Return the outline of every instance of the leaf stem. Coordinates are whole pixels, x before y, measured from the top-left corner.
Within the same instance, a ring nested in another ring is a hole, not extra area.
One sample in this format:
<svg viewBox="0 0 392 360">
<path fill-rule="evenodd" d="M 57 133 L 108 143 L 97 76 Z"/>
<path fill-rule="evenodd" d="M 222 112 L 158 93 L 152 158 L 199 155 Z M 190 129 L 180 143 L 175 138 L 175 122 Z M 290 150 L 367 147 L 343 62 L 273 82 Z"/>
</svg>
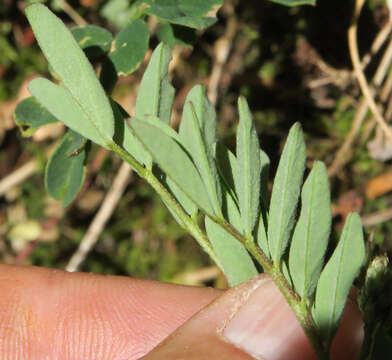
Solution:
<svg viewBox="0 0 392 360">
<path fill-rule="evenodd" d="M 146 168 L 142 165 L 131 155 L 120 146 L 113 142 L 113 143 L 108 144 L 108 147 L 115 152 L 125 161 L 131 165 L 140 177 L 144 178 L 153 188 L 174 214 L 176 214 L 181 221 L 181 226 L 191 234 L 202 248 L 222 270 L 222 266 L 215 253 L 206 235 L 200 228 L 196 220 L 189 216 L 182 207 L 157 178 L 150 169 Z"/>
<path fill-rule="evenodd" d="M 327 350 L 318 334 L 318 331 L 311 315 L 310 310 L 305 302 L 301 301 L 300 297 L 294 292 L 281 271 L 279 266 L 274 266 L 264 252 L 255 244 L 253 240 L 247 238 L 236 230 L 232 225 L 221 219 L 217 218 L 212 218 L 216 223 L 223 227 L 232 235 L 243 244 L 248 251 L 271 277 L 289 304 L 296 316 L 308 338 L 319 360 L 329 360 L 329 355 Z"/>
<path fill-rule="evenodd" d="M 213 221 L 224 228 L 241 243 L 271 277 L 289 304 L 305 332 L 319 360 L 329 360 L 329 355 L 319 336 L 309 308 L 307 306 L 292 289 L 278 266 L 275 266 L 261 249 L 255 245 L 253 239 L 248 238 L 240 233 L 230 224 L 224 218 L 210 217 Z M 165 202 L 168 207 L 178 216 L 182 223 L 182 227 L 190 233 L 218 266 L 222 269 L 221 263 L 217 258 L 213 249 L 206 235 L 200 228 L 196 220 L 189 216 L 181 206 L 156 177 L 153 172 L 142 165 L 131 155 L 114 142 L 106 145 L 112 150 L 118 154 L 122 159 L 131 165 L 138 174 L 148 182 Z"/>
</svg>

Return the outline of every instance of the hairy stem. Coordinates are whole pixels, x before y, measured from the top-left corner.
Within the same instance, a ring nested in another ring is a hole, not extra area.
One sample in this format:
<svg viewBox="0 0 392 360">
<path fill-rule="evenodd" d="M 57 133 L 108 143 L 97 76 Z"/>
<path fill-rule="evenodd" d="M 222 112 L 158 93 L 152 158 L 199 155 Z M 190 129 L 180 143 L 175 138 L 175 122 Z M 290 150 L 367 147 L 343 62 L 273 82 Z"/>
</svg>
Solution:
<svg viewBox="0 0 392 360">
<path fill-rule="evenodd" d="M 273 265 L 272 263 L 262 250 L 254 243 L 253 239 L 248 238 L 241 234 L 223 218 L 211 217 L 212 220 L 222 227 L 232 235 L 240 242 L 271 277 L 291 307 L 305 332 L 319 360 L 329 360 L 329 355 L 320 338 L 315 324 L 311 315 L 310 309 L 303 303 L 299 297 L 290 286 L 279 267 Z M 132 156 L 117 144 L 113 143 L 108 146 L 124 160 L 130 164 L 139 175 L 149 183 L 165 202 L 168 207 L 178 216 L 182 223 L 182 227 L 190 233 L 218 266 L 222 268 L 206 235 L 200 228 L 196 220 L 189 216 L 181 206 L 150 170 L 144 167 Z"/>
<path fill-rule="evenodd" d="M 189 216 L 182 207 L 156 177 L 151 170 L 146 168 L 138 162 L 135 158 L 117 144 L 113 143 L 108 146 L 121 157 L 121 158 L 132 166 L 139 176 L 145 179 L 165 202 L 165 203 L 170 209 L 181 221 L 181 226 L 191 234 L 202 248 L 222 270 L 222 267 L 205 233 L 201 230 L 196 220 Z"/>
<path fill-rule="evenodd" d="M 272 264 L 272 263 L 262 250 L 256 245 L 252 239 L 249 239 L 240 233 L 231 225 L 224 220 L 216 218 L 211 219 L 224 228 L 239 241 L 243 244 L 248 251 L 271 277 L 289 304 L 305 332 L 319 360 L 328 360 L 329 356 L 328 351 L 323 344 L 321 339 L 318 334 L 318 330 L 313 320 L 310 309 L 306 305 L 292 289 L 279 267 Z"/>
</svg>

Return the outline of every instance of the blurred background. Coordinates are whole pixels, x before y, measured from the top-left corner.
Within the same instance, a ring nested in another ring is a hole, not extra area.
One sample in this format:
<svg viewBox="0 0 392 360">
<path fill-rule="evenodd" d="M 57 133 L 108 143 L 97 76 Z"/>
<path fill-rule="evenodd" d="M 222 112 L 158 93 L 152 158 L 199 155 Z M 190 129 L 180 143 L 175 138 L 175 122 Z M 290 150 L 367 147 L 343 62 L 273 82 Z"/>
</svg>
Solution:
<svg viewBox="0 0 392 360">
<path fill-rule="evenodd" d="M 186 95 L 192 86 L 200 83 L 206 85 L 210 100 L 217 106 L 220 137 L 233 149 L 237 121 L 236 102 L 239 95 L 246 96 L 254 116 L 261 146 L 271 158 L 271 182 L 289 127 L 296 121 L 300 121 L 305 131 L 309 169 L 315 159 L 324 161 L 328 168 L 332 194 L 335 240 L 341 229 L 343 221 L 350 211 L 358 211 L 362 216 L 370 245 L 384 251 L 390 251 L 392 243 L 392 170 L 391 166 L 392 144 L 379 130 L 362 96 L 350 59 L 347 36 L 355 1 L 318 0 L 316 7 L 306 6 L 289 8 L 264 0 L 227 0 L 217 14 L 218 21 L 206 30 L 182 29 L 173 47 L 173 59 L 169 76 L 176 89 L 172 126 L 177 128 Z M 24 8 L 34 1 L 0 0 L 0 262 L 11 264 L 30 264 L 49 267 L 70 269 L 70 260 L 88 234 L 90 249 L 79 259 L 78 268 L 83 271 L 107 274 L 116 274 L 189 284 L 207 284 L 225 288 L 225 280 L 196 242 L 179 227 L 149 185 L 128 171 L 121 174 L 121 160 L 114 155 L 93 144 L 88 154 L 86 183 L 75 201 L 64 210 L 61 202 L 50 197 L 44 188 L 44 168 L 49 154 L 64 132 L 62 124 L 44 126 L 31 137 L 24 137 L 12 118 L 17 103 L 29 95 L 26 85 L 35 76 L 48 76 L 48 67 L 24 15 Z M 386 122 L 392 117 L 391 86 L 391 21 L 386 2 L 382 0 L 367 0 L 359 22 L 358 44 L 364 70 L 378 106 Z M 133 0 L 55 0 L 43 1 L 70 27 L 86 22 L 101 26 L 116 34 L 126 25 L 126 12 Z M 151 54 L 150 50 L 141 66 L 132 75 L 121 77 L 112 96 L 132 115 L 141 77 Z M 151 32 L 150 49 L 154 48 L 164 35 L 165 25 L 152 16 L 146 19 Z"/>
</svg>

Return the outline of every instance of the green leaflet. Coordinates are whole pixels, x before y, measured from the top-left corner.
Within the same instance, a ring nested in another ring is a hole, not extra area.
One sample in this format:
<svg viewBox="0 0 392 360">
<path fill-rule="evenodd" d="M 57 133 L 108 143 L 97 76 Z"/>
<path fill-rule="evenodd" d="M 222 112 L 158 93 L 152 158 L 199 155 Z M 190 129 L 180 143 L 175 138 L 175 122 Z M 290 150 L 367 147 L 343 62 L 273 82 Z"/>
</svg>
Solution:
<svg viewBox="0 0 392 360">
<path fill-rule="evenodd" d="M 155 161 L 161 168 L 178 186 L 183 192 L 199 206 L 199 208 L 208 214 L 213 214 L 213 209 L 210 203 L 205 187 L 198 171 L 184 147 L 172 137 L 168 135 L 154 124 L 136 118 L 131 120 L 129 124 L 136 137 L 145 147 L 149 152 Z M 172 131 L 175 131 L 161 121 L 159 126 L 168 128 Z"/>
<path fill-rule="evenodd" d="M 207 235 L 214 249 L 216 255 L 222 265 L 224 273 L 228 280 L 230 286 L 234 286 L 256 275 L 257 271 L 253 262 L 250 256 L 242 244 L 235 238 L 219 225 L 218 225 L 207 217 L 205 217 L 205 223 Z"/>
<path fill-rule="evenodd" d="M 321 270 L 323 266 L 325 252 L 327 248 L 330 232 L 332 215 L 331 214 L 330 193 L 328 185 L 328 176 L 325 166 L 322 162 L 316 161 L 302 189 L 302 205 L 300 217 L 296 225 L 290 249 L 289 258 L 289 267 L 291 276 L 297 293 L 303 298 L 307 298 L 312 296 L 319 278 Z"/>
<path fill-rule="evenodd" d="M 167 45 L 161 44 L 154 50 L 148 66 L 144 74 L 138 93 L 136 104 L 136 117 L 142 119 L 148 117 L 156 119 L 158 123 L 162 121 L 169 125 L 170 122 L 171 112 L 174 95 L 174 89 L 168 80 L 168 66 L 171 59 L 171 54 L 170 49 Z M 151 167 L 152 163 L 152 159 L 150 155 L 144 148 L 128 127 L 125 126 L 123 138 L 123 147 L 141 163 Z M 173 131 L 177 136 L 179 135 Z"/>
<path fill-rule="evenodd" d="M 268 224 L 268 215 L 264 203 L 263 199 L 260 203 L 260 213 L 258 221 L 256 226 L 257 230 L 256 237 L 257 243 L 260 248 L 265 254 L 268 258 L 271 258 L 270 250 L 268 245 L 267 232 L 266 224 Z"/>
<path fill-rule="evenodd" d="M 53 153 L 48 161 L 45 172 L 45 185 L 49 194 L 56 199 L 61 200 L 63 207 L 68 206 L 76 197 L 83 185 L 85 178 L 85 170 L 84 163 L 86 155 L 86 151 L 84 149 L 85 139 L 77 133 L 69 130 L 63 138 L 63 140 Z"/>
<path fill-rule="evenodd" d="M 280 4 L 288 6 L 309 5 L 311 5 L 315 6 L 316 4 L 316 0 L 269 0 L 271 1 Z"/>
<path fill-rule="evenodd" d="M 270 160 L 268 156 L 264 151 L 260 149 L 260 161 L 261 165 L 260 186 L 260 213 L 259 218 L 256 225 L 257 231 L 256 235 L 257 243 L 262 250 L 269 259 L 271 256 L 270 251 L 268 246 L 267 233 L 268 215 L 267 211 L 268 197 L 268 184 L 269 174 Z"/>
<path fill-rule="evenodd" d="M 159 117 L 164 122 L 168 124 L 170 123 L 171 113 L 175 90 L 168 80 L 168 66 L 171 59 L 171 52 L 169 46 L 162 43 L 154 50 L 148 66 L 144 74 L 140 85 L 136 102 L 136 117 L 140 118 L 146 115 L 151 115 Z"/>
<path fill-rule="evenodd" d="M 39 44 L 49 63 L 53 68 L 72 98 L 79 104 L 87 119 L 97 130 L 101 137 L 103 143 L 110 143 L 114 132 L 114 120 L 112 110 L 108 99 L 92 68 L 85 55 L 70 32 L 62 22 L 47 8 L 40 4 L 33 4 L 26 9 L 26 14 Z M 63 121 L 60 117 L 59 120 Z"/>
<path fill-rule="evenodd" d="M 270 160 L 268 156 L 264 151 L 260 149 L 260 161 L 261 165 L 260 186 L 260 193 L 261 199 L 264 204 L 268 204 L 268 186 L 269 174 Z"/>
<path fill-rule="evenodd" d="M 31 81 L 28 86 L 30 92 L 53 116 L 63 122 L 67 126 L 76 132 L 98 144 L 106 148 L 106 143 L 94 125 L 89 119 L 84 110 L 80 107 L 78 102 L 72 96 L 69 91 L 62 86 L 57 85 L 46 79 L 42 78 L 38 78 Z"/>
<path fill-rule="evenodd" d="M 365 247 L 361 219 L 357 213 L 350 213 L 346 220 L 339 242 L 330 259 L 323 270 L 317 285 L 315 303 L 313 311 L 313 315 L 316 323 L 327 345 L 330 345 L 338 327 L 341 315 L 345 305 L 347 296 L 354 280 L 358 273 L 365 259 Z"/>
<path fill-rule="evenodd" d="M 160 23 L 156 31 L 156 34 L 159 40 L 167 44 L 172 48 L 177 45 L 187 48 L 191 48 L 193 43 L 195 42 L 196 36 L 195 30 L 182 26 L 172 24 L 168 23 Z"/>
<path fill-rule="evenodd" d="M 142 62 L 148 49 L 149 39 L 150 35 L 148 26 L 145 22 L 139 19 L 134 20 L 118 33 L 114 40 L 111 52 L 109 53 L 109 57 L 118 75 L 128 75 L 137 69 Z"/>
<path fill-rule="evenodd" d="M 196 205 L 178 186 L 171 178 L 167 178 L 167 180 L 166 184 L 168 188 L 173 195 L 186 212 L 191 216 L 193 216 L 197 214 L 198 209 Z M 176 215 L 175 216 L 177 219 Z"/>
<path fill-rule="evenodd" d="M 15 110 L 14 117 L 15 122 L 21 130 L 23 136 L 27 137 L 33 135 L 35 131 L 39 129 L 42 126 L 53 123 L 58 122 L 58 119 L 49 112 L 33 97 L 29 97 L 18 103 L 18 104 Z"/>
<path fill-rule="evenodd" d="M 237 172 L 237 160 L 234 154 L 227 148 L 223 144 L 218 142 L 216 145 L 216 156 L 217 166 L 222 179 L 226 187 L 235 201 L 238 206 L 238 201 L 236 193 L 236 187 L 235 180 L 236 182 L 235 176 Z M 237 229 L 242 229 L 242 225 Z"/>
<path fill-rule="evenodd" d="M 98 26 L 92 25 L 86 25 L 82 26 L 78 26 L 71 29 L 72 34 L 79 45 L 85 52 L 89 56 L 94 57 L 99 56 L 109 51 L 111 46 L 112 40 L 112 34 L 107 30 Z"/>
<path fill-rule="evenodd" d="M 238 107 L 240 120 L 237 130 L 237 141 L 236 146 L 237 158 L 236 189 L 239 202 L 239 206 L 245 235 L 250 237 L 257 220 L 259 212 L 261 163 L 260 158 L 260 148 L 257 134 L 253 122 L 252 116 L 245 98 L 240 97 L 238 101 Z"/>
<path fill-rule="evenodd" d="M 191 90 L 186 99 L 180 125 L 179 133 L 182 140 L 187 146 L 195 164 L 198 169 L 206 188 L 211 203 L 214 209 L 214 214 L 218 216 L 222 216 L 221 208 L 222 202 L 222 196 L 219 179 L 215 163 L 214 153 L 216 138 L 216 116 L 214 107 L 209 102 L 205 94 L 205 90 L 202 86 L 198 85 Z"/>
<path fill-rule="evenodd" d="M 274 182 L 270 206 L 268 224 L 268 243 L 272 259 L 275 264 L 278 264 L 288 244 L 295 219 L 296 210 L 305 167 L 306 151 L 302 130 L 300 124 L 296 123 L 291 128 L 280 159 Z"/>
<path fill-rule="evenodd" d="M 210 11 L 216 10 L 223 4 L 223 0 L 143 0 L 139 0 L 135 6 L 139 7 L 145 14 L 157 16 L 160 19 L 168 21 L 175 24 L 186 26 L 198 29 L 203 29 L 211 25 L 216 22 L 216 18 L 207 16 Z"/>
</svg>

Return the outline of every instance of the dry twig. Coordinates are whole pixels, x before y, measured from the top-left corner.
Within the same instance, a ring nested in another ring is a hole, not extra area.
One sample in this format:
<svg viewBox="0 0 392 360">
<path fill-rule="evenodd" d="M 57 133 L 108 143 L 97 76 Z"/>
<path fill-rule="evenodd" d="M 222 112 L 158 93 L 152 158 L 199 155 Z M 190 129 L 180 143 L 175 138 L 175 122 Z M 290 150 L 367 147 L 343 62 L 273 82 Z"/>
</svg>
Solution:
<svg viewBox="0 0 392 360">
<path fill-rule="evenodd" d="M 123 162 L 116 176 L 110 189 L 106 195 L 96 215 L 91 223 L 76 252 L 74 253 L 66 267 L 66 270 L 72 272 L 77 271 L 81 264 L 85 259 L 87 255 L 96 243 L 107 222 L 110 218 L 126 187 L 130 179 L 131 172 L 131 168 L 129 164 Z"/>
<path fill-rule="evenodd" d="M 38 166 L 36 160 L 32 160 L 21 166 L 21 167 L 14 171 L 9 175 L 0 180 L 0 196 L 4 195 L 8 191 L 13 187 L 17 185 L 25 180 L 31 176 L 36 172 Z"/>
<path fill-rule="evenodd" d="M 57 4 L 78 26 L 82 26 L 87 25 L 87 22 L 70 6 L 66 0 L 57 0 Z"/>
<path fill-rule="evenodd" d="M 392 208 L 380 211 L 379 211 L 362 216 L 362 222 L 364 227 L 368 227 L 372 226 L 388 221 L 392 219 Z"/>
<path fill-rule="evenodd" d="M 363 94 L 369 107 L 373 114 L 378 124 L 383 131 L 385 135 L 388 139 L 392 140 L 392 131 L 386 123 L 379 111 L 375 102 L 371 91 L 369 87 L 365 76 L 363 72 L 361 62 L 359 56 L 358 46 L 357 39 L 357 29 L 359 17 L 365 0 L 356 0 L 355 6 L 355 10 L 353 16 L 351 24 L 348 31 L 348 38 L 350 54 L 356 76 Z"/>
<path fill-rule="evenodd" d="M 354 117 L 350 131 L 344 142 L 338 150 L 331 165 L 328 167 L 328 173 L 330 177 L 336 175 L 351 157 L 350 150 L 355 139 L 358 134 L 369 108 L 369 103 L 366 98 L 362 98 Z M 375 90 L 381 86 L 392 60 L 392 39 L 391 39 L 376 71 L 372 80 L 372 85 L 369 89 L 371 97 L 373 98 Z M 392 85 L 392 77 L 390 73 L 387 80 L 382 88 L 380 98 L 381 102 L 385 102 L 390 93 Z M 375 127 L 371 125 L 366 131 L 368 133 Z M 373 53 L 377 47 L 373 45 L 371 53 Z M 375 125 L 376 121 L 373 116 L 373 122 Z M 363 60 L 361 64 L 367 64 Z M 375 39 L 379 38 L 379 34 Z"/>
<path fill-rule="evenodd" d="M 208 87 L 208 97 L 212 104 L 216 104 L 218 96 L 218 91 L 220 80 L 222 76 L 224 66 L 227 61 L 230 52 L 232 47 L 233 40 L 235 36 L 237 31 L 238 25 L 237 19 L 234 10 L 234 5 L 227 1 L 223 9 L 227 16 L 227 23 L 226 30 L 223 36 L 216 41 L 214 45 L 214 61 L 210 77 Z"/>
</svg>

